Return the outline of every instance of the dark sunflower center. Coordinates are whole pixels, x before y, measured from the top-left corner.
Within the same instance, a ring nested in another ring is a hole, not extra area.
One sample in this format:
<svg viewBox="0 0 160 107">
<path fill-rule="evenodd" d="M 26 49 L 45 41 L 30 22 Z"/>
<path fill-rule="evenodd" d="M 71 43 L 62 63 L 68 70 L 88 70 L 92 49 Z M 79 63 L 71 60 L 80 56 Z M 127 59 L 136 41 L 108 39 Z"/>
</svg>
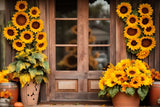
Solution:
<svg viewBox="0 0 160 107">
<path fill-rule="evenodd" d="M 24 37 L 27 41 L 28 40 L 31 38 L 31 35 L 29 34 L 25 34 Z"/>
<path fill-rule="evenodd" d="M 144 81 L 145 80 L 144 77 L 141 77 L 141 81 Z"/>
<path fill-rule="evenodd" d="M 17 42 L 16 44 L 18 47 L 22 47 L 22 43 L 21 42 Z"/>
<path fill-rule="evenodd" d="M 23 15 L 21 14 L 17 16 L 16 20 L 17 24 L 21 26 L 25 25 L 25 24 L 27 21 L 26 17 Z"/>
<path fill-rule="evenodd" d="M 128 9 L 126 6 L 123 6 L 120 8 L 120 12 L 124 14 L 127 13 Z"/>
<path fill-rule="evenodd" d="M 130 74 L 135 74 L 135 71 L 131 71 L 133 70 L 129 71 Z"/>
<path fill-rule="evenodd" d="M 130 23 L 135 23 L 136 19 L 132 17 L 131 19 L 130 17 L 130 21 L 129 19 Z"/>
<path fill-rule="evenodd" d="M 142 10 L 142 14 L 143 12 L 145 14 L 149 12 L 147 8 L 143 8 Z"/>
<path fill-rule="evenodd" d="M 34 9 L 32 12 L 33 15 L 36 15 L 37 13 L 36 9 L 35 11 Z"/>
<path fill-rule="evenodd" d="M 123 64 L 122 67 L 125 67 L 126 65 L 127 64 Z"/>
<path fill-rule="evenodd" d="M 7 31 L 8 35 L 13 36 L 14 35 L 14 31 L 11 29 L 10 29 Z"/>
<path fill-rule="evenodd" d="M 142 22 L 144 25 L 148 24 L 149 21 L 148 18 L 144 18 L 142 21 Z"/>
<path fill-rule="evenodd" d="M 38 29 L 40 27 L 40 23 L 38 22 L 33 22 L 32 26 L 34 29 Z"/>
<path fill-rule="evenodd" d="M 77 62 L 77 58 L 75 56 L 71 56 L 67 58 L 69 59 L 67 60 L 69 65 L 75 65 Z"/>
<path fill-rule="evenodd" d="M 131 36 L 135 36 L 133 35 L 137 34 L 137 29 L 129 28 L 127 31 L 127 33 Z"/>
<path fill-rule="evenodd" d="M 44 44 L 45 43 L 42 43 L 38 45 L 40 46 L 38 47 L 42 48 Z"/>
<path fill-rule="evenodd" d="M 149 32 L 150 32 L 152 28 L 151 27 L 147 27 L 146 31 Z"/>
<path fill-rule="evenodd" d="M 19 7 L 20 9 L 24 9 L 25 7 L 25 5 L 24 4 L 20 4 Z"/>
<path fill-rule="evenodd" d="M 138 43 L 134 40 L 132 40 L 131 44 L 132 46 L 136 46 L 137 44 Z"/>
<path fill-rule="evenodd" d="M 116 77 L 118 78 L 122 76 L 121 74 L 117 74 Z"/>
<path fill-rule="evenodd" d="M 40 34 L 38 37 L 39 40 L 42 40 L 44 36 L 45 35 Z"/>
<path fill-rule="evenodd" d="M 144 47 L 148 47 L 152 44 L 152 40 L 150 39 L 143 39 L 142 42 L 142 46 Z"/>
<path fill-rule="evenodd" d="M 112 81 L 110 82 L 113 84 L 116 82 Z"/>
<path fill-rule="evenodd" d="M 134 80 L 133 84 L 137 84 L 139 82 L 135 81 Z"/>
</svg>

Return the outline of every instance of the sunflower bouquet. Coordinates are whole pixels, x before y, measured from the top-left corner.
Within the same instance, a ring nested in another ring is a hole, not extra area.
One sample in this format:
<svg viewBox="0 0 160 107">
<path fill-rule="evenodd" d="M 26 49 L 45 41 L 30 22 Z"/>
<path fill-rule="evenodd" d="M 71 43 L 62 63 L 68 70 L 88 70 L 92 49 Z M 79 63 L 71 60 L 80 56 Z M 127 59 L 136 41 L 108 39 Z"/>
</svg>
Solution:
<svg viewBox="0 0 160 107">
<path fill-rule="evenodd" d="M 8 91 L 1 91 L 0 94 L 0 98 L 2 98 L 11 99 L 12 97 L 12 93 L 11 93 Z"/>
<path fill-rule="evenodd" d="M 16 11 L 12 18 L 12 20 L 8 22 L 8 23 L 7 27 L 5 27 L 3 32 L 4 36 L 9 42 L 16 51 L 22 51 L 29 48 L 33 48 L 34 50 L 41 51 L 45 50 L 47 46 L 46 34 L 43 30 L 43 22 L 40 18 L 40 11 L 38 7 L 34 7 L 28 8 L 28 3 L 25 1 L 24 1 L 20 0 L 22 1 L 17 1 L 16 6 L 15 4 L 15 9 Z"/>
<path fill-rule="evenodd" d="M 145 63 L 140 60 L 136 59 L 137 60 L 123 59 L 115 66 L 111 64 L 108 65 L 108 67 L 104 73 L 103 71 L 103 77 L 101 77 L 99 83 L 99 88 L 102 90 L 99 92 L 99 96 L 103 96 L 107 95 L 113 98 L 118 92 L 122 92 L 132 96 L 137 92 L 141 100 L 144 100 L 149 91 L 150 86 L 151 86 L 153 81 L 152 78 L 151 74 L 151 70 L 149 70 L 148 64 Z"/>
<path fill-rule="evenodd" d="M 132 10 L 132 7 L 130 3 L 126 2 L 122 2 L 117 6 L 117 10 L 116 11 L 118 15 L 123 21 L 125 24 L 124 32 L 124 36 L 126 39 L 127 51 L 133 53 L 131 54 L 135 54 L 139 59 L 143 59 L 147 57 L 152 49 L 156 46 L 156 43 L 154 35 L 155 31 L 155 27 L 153 24 L 152 16 L 153 12 L 153 10 L 150 4 L 146 3 L 140 4 L 138 8 L 138 12 L 136 9 Z"/>
</svg>

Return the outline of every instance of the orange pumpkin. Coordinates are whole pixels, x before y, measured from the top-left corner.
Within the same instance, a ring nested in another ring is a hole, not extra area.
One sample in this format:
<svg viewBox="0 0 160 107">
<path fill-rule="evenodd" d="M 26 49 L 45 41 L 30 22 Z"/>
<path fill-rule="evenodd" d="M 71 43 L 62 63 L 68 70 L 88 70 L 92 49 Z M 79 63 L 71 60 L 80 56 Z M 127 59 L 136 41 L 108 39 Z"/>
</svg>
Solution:
<svg viewBox="0 0 160 107">
<path fill-rule="evenodd" d="M 14 107 L 23 107 L 23 103 L 19 102 L 15 102 L 14 105 Z"/>
</svg>

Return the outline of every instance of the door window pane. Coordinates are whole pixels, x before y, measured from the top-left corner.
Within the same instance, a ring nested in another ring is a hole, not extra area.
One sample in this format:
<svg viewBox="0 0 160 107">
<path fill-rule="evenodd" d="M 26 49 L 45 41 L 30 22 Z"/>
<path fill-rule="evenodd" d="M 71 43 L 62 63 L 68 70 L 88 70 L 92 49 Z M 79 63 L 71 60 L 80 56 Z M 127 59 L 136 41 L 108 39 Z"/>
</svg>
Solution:
<svg viewBox="0 0 160 107">
<path fill-rule="evenodd" d="M 77 21 L 72 21 L 74 20 L 70 21 L 56 21 L 56 44 L 77 44 L 75 43 L 77 42 L 73 43 L 73 41 L 78 41 L 77 40 L 77 28 L 76 24 L 77 26 Z"/>
<path fill-rule="evenodd" d="M 89 31 L 91 31 L 90 35 L 89 36 L 89 40 L 90 42 L 88 43 L 93 44 L 109 44 L 110 40 L 110 21 L 101 21 L 103 20 L 99 21 L 101 20 L 97 20 L 95 21 L 89 21 L 89 25 L 90 29 Z"/>
<path fill-rule="evenodd" d="M 77 16 L 77 0 L 66 0 L 68 1 L 64 0 L 56 0 L 56 18 L 76 18 Z"/>
<path fill-rule="evenodd" d="M 110 62 L 109 55 L 109 47 L 89 47 L 89 70 L 101 70 Z"/>
<path fill-rule="evenodd" d="M 109 18 L 110 16 L 110 4 L 105 0 L 89 0 L 89 18 Z"/>
<path fill-rule="evenodd" d="M 77 70 L 77 47 L 57 47 L 56 50 L 56 70 Z"/>
</svg>

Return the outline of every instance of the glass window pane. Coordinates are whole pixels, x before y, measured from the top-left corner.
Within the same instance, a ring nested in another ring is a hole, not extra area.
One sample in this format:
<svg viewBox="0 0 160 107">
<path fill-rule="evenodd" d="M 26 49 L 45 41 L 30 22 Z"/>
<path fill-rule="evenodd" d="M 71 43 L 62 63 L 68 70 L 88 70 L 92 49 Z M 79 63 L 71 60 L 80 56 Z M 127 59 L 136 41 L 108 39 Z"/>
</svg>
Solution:
<svg viewBox="0 0 160 107">
<path fill-rule="evenodd" d="M 77 70 L 77 47 L 57 47 L 56 50 L 56 70 Z"/>
<path fill-rule="evenodd" d="M 110 53 L 109 47 L 89 47 L 89 70 L 102 70 L 110 61 L 109 53 Z"/>
<path fill-rule="evenodd" d="M 89 43 L 92 44 L 109 44 L 110 40 L 110 21 L 101 21 L 103 20 L 99 21 L 101 20 L 97 20 L 95 21 L 89 21 L 89 25 L 90 29 L 89 31 L 91 31 L 90 35 L 89 36 Z"/>
<path fill-rule="evenodd" d="M 70 21 L 56 21 L 56 44 L 77 44 L 75 43 L 77 42 L 73 43 L 73 41 L 78 41 L 77 40 L 77 28 L 76 24 L 77 26 L 77 21 L 72 21 L 74 20 Z"/>
<path fill-rule="evenodd" d="M 77 0 L 66 0 L 68 1 L 64 0 L 56 0 L 56 11 L 55 9 L 56 13 L 56 18 L 76 18 L 77 16 Z"/>
<path fill-rule="evenodd" d="M 89 18 L 109 18 L 110 16 L 110 6 L 109 2 L 106 2 L 110 0 L 89 0 Z"/>
</svg>

